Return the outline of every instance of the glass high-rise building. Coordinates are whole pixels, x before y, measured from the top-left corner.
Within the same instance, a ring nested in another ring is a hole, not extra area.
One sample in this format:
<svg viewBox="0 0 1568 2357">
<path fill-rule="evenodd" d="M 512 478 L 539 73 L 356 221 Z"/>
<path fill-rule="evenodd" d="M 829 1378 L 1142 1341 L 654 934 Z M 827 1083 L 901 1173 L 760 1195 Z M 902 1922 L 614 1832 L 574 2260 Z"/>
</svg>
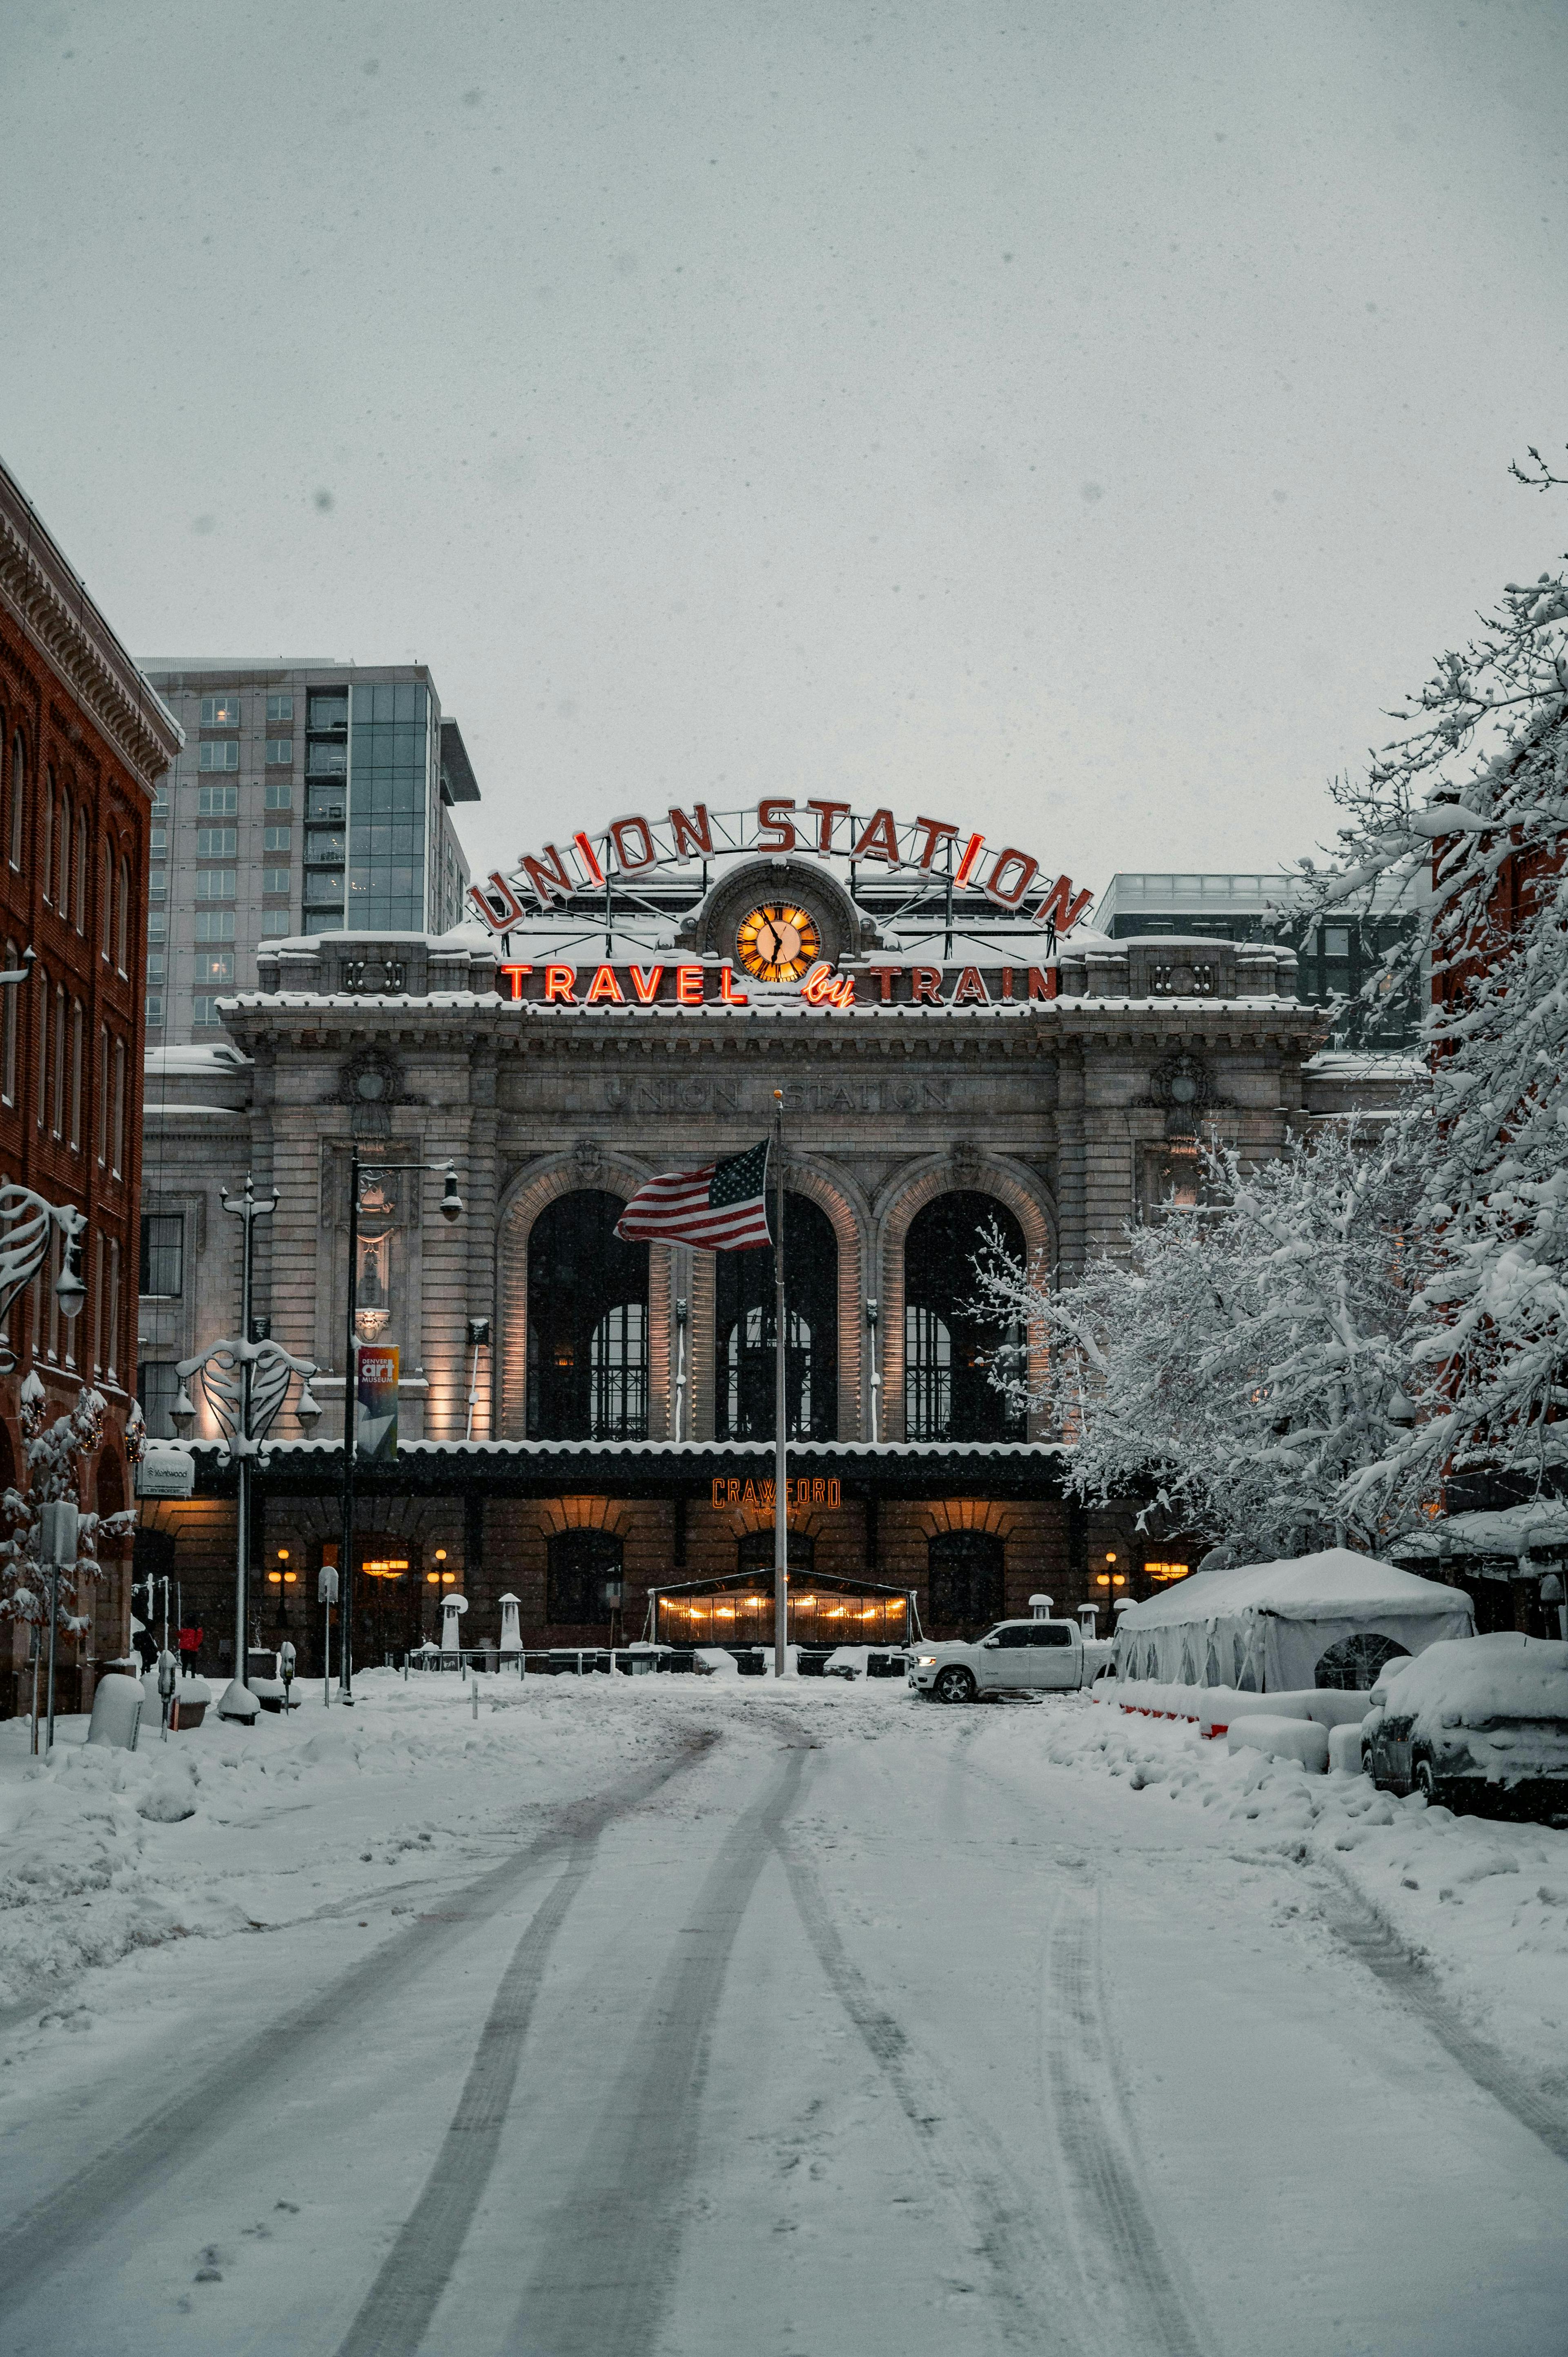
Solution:
<svg viewBox="0 0 1568 2357">
<path fill-rule="evenodd" d="M 478 788 L 456 720 L 445 716 L 426 666 L 363 666 L 287 659 L 146 662 L 145 671 L 186 729 L 186 750 L 165 781 L 154 816 L 146 1003 L 147 1042 L 154 1047 L 219 1039 L 218 999 L 255 985 L 257 946 L 281 937 L 343 931 L 439 934 L 462 920 L 468 870 L 451 816 L 456 803 L 478 801 Z"/>
</svg>

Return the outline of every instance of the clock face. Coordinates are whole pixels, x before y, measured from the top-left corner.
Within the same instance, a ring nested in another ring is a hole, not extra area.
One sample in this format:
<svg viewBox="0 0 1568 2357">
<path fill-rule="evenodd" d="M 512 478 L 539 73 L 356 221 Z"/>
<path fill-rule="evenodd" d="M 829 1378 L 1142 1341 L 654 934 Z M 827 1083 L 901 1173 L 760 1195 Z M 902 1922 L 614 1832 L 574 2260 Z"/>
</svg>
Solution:
<svg viewBox="0 0 1568 2357">
<path fill-rule="evenodd" d="M 737 953 L 746 971 L 757 980 L 787 982 L 798 979 L 821 954 L 821 937 L 817 923 L 806 909 L 788 904 L 769 904 L 753 909 L 740 922 L 736 939 Z"/>
</svg>

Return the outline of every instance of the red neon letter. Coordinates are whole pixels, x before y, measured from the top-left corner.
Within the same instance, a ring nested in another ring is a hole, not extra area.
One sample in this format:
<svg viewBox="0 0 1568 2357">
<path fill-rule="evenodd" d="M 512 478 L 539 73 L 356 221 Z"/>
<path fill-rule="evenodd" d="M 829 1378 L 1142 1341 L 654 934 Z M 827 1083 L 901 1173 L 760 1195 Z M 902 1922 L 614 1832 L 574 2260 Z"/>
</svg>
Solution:
<svg viewBox="0 0 1568 2357">
<path fill-rule="evenodd" d="M 1074 897 L 1071 879 L 1060 875 L 1035 913 L 1034 922 L 1043 925 L 1053 925 L 1058 933 L 1066 933 L 1075 926 L 1092 899 L 1092 891 L 1087 888 Z"/>
<path fill-rule="evenodd" d="M 674 854 L 678 858 L 693 855 L 711 856 L 713 851 L 711 823 L 706 806 L 698 802 L 690 815 L 676 808 L 671 808 L 668 816 L 672 834 Z"/>
<path fill-rule="evenodd" d="M 795 805 L 792 800 L 780 798 L 765 798 L 757 806 L 759 830 L 757 841 L 757 848 L 779 852 L 789 852 L 796 846 L 796 832 L 789 818 L 778 814 L 792 811 Z"/>
<path fill-rule="evenodd" d="M 629 873 L 638 872 L 655 864 L 657 853 L 647 820 L 639 816 L 632 816 L 613 822 L 608 831 L 616 859 L 623 871 Z M 628 837 L 633 846 L 628 850 Z"/>
<path fill-rule="evenodd" d="M 818 849 L 824 854 L 832 852 L 833 829 L 837 815 L 849 815 L 851 804 L 813 799 L 807 801 L 805 807 L 819 813 L 819 834 Z"/>
<path fill-rule="evenodd" d="M 969 838 L 954 877 L 955 884 L 962 885 L 968 881 L 983 845 L 983 836 L 978 833 Z"/>
<path fill-rule="evenodd" d="M 867 823 L 853 855 L 856 858 L 878 858 L 891 865 L 902 865 L 897 845 L 895 824 L 889 810 L 883 808 L 876 811 Z"/>
<path fill-rule="evenodd" d="M 1028 996 L 1031 1001 L 1036 998 L 1054 1000 L 1058 995 L 1058 970 L 1053 966 L 1043 971 L 1039 968 L 1031 966 L 1027 970 Z"/>
<path fill-rule="evenodd" d="M 657 996 L 664 971 L 662 965 L 656 965 L 648 970 L 646 975 L 641 968 L 633 964 L 628 970 L 634 992 L 639 1002 L 645 1005 L 652 1003 Z"/>
<path fill-rule="evenodd" d="M 1002 995 L 1003 1000 L 1011 1000 L 1014 996 L 1014 968 L 1005 965 L 1001 969 Z"/>
<path fill-rule="evenodd" d="M 961 972 L 952 995 L 951 1004 L 979 1003 L 989 1004 L 989 996 L 978 968 L 972 965 L 966 965 Z"/>
<path fill-rule="evenodd" d="M 624 996 L 612 967 L 607 963 L 601 963 L 597 968 L 584 1000 L 584 1004 L 592 1004 L 605 1000 L 623 1005 Z"/>
<path fill-rule="evenodd" d="M 596 885 L 603 885 L 606 880 L 603 870 L 587 835 L 579 831 L 573 839 L 583 863 L 590 882 Z"/>
<path fill-rule="evenodd" d="M 579 888 L 567 870 L 556 845 L 546 845 L 540 859 L 525 856 L 521 864 L 524 875 L 542 907 L 548 907 L 554 899 L 566 900 Z"/>
<path fill-rule="evenodd" d="M 911 985 L 911 1004 L 940 1005 L 940 991 L 942 976 L 940 968 L 923 965 L 914 965 L 909 969 Z"/>
<path fill-rule="evenodd" d="M 506 882 L 499 873 L 491 873 L 487 888 L 472 884 L 468 891 L 469 900 L 490 931 L 505 931 L 512 923 L 521 923 L 523 914 L 521 906 Z"/>
<path fill-rule="evenodd" d="M 720 968 L 720 1003 L 732 1006 L 746 1006 L 749 1003 L 747 994 L 735 990 L 735 977 L 733 965 L 726 962 Z"/>
<path fill-rule="evenodd" d="M 575 1003 L 574 995 L 575 970 L 573 965 L 551 963 L 544 967 L 544 998 L 546 1002 Z"/>
<path fill-rule="evenodd" d="M 499 974 L 510 979 L 511 1001 L 520 1001 L 522 996 L 521 981 L 523 976 L 532 972 L 532 964 L 507 963 L 499 968 Z"/>
<path fill-rule="evenodd" d="M 1038 861 L 1010 846 L 999 855 L 983 888 L 987 898 L 999 906 L 1011 909 L 1018 906 L 1038 871 Z M 1003 879 L 1010 866 L 1017 871 L 1016 884 L 1004 884 Z"/>
<path fill-rule="evenodd" d="M 704 1003 L 703 984 L 703 973 L 701 965 L 678 965 L 675 971 L 676 1000 L 679 1005 L 689 1006 L 700 1006 Z"/>
<path fill-rule="evenodd" d="M 916 820 L 916 826 L 921 830 L 924 837 L 923 848 L 918 866 L 923 870 L 930 870 L 939 840 L 955 838 L 958 831 L 956 825 L 920 817 Z"/>
<path fill-rule="evenodd" d="M 868 971 L 879 980 L 881 1000 L 883 1004 L 890 1003 L 892 981 L 903 972 L 902 965 L 872 965 Z"/>
</svg>

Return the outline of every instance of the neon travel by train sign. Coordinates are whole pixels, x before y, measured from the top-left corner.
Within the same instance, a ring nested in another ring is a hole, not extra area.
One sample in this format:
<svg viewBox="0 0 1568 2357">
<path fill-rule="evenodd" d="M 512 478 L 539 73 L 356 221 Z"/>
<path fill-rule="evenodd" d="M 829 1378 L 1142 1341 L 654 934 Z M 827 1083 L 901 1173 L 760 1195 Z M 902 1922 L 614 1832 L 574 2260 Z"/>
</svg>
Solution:
<svg viewBox="0 0 1568 2357">
<path fill-rule="evenodd" d="M 510 877 L 497 871 L 469 889 L 469 907 L 491 932 L 502 933 L 582 895 L 636 891 L 639 883 L 667 868 L 759 855 L 776 857 L 799 853 L 849 862 L 852 876 L 863 865 L 875 865 L 913 888 L 977 889 L 1000 912 L 1065 935 L 1078 922 L 1094 896 L 1061 873 L 1047 883 L 1047 866 L 1013 844 L 994 847 L 956 821 L 921 816 L 902 823 L 885 806 L 860 816 L 847 802 L 769 796 L 740 812 L 716 813 L 699 801 L 687 809 L 671 806 L 660 819 L 639 813 L 614 820 L 599 834 L 579 831 L 522 856 Z"/>
</svg>

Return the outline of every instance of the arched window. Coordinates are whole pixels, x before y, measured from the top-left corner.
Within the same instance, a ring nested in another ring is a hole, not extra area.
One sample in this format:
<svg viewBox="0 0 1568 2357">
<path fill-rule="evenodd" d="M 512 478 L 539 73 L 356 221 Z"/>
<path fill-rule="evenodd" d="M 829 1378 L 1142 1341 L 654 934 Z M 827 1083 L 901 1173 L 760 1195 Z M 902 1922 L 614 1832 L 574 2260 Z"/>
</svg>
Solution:
<svg viewBox="0 0 1568 2357">
<path fill-rule="evenodd" d="M 795 1438 L 832 1438 L 837 1430 L 837 1243 L 831 1222 L 822 1209 L 802 1195 L 785 1194 L 786 1351 L 787 1430 Z M 775 1429 L 776 1303 L 775 1255 L 770 1248 L 715 1254 L 715 1430 L 719 1438 L 771 1438 Z"/>
<path fill-rule="evenodd" d="M 527 1437 L 548 1439 L 646 1437 L 648 1416 L 648 1315 L 649 1247 L 622 1242 L 613 1232 L 624 1207 L 619 1199 L 601 1189 L 579 1189 L 559 1198 L 540 1215 L 528 1238 Z"/>
<path fill-rule="evenodd" d="M 87 915 L 90 827 L 87 810 L 84 804 L 78 812 L 76 836 L 76 858 L 74 914 L 76 930 L 80 934 L 86 935 Z"/>
<path fill-rule="evenodd" d="M 34 985 L 37 989 L 38 1012 L 37 1082 L 37 1122 L 40 1132 L 45 1128 L 48 1117 L 48 1060 L 51 997 L 46 972 L 40 963 L 35 970 Z"/>
<path fill-rule="evenodd" d="M 81 1000 L 73 999 L 71 1008 L 70 1086 L 70 1114 L 68 1142 L 72 1152 L 80 1152 L 81 1145 L 81 1123 L 83 1101 L 83 1084 L 84 1011 Z"/>
<path fill-rule="evenodd" d="M 1004 1607 L 1005 1544 L 1002 1536 L 993 1533 L 961 1530 L 935 1534 L 929 1542 L 928 1619 L 933 1633 L 979 1634 L 1002 1616 Z"/>
<path fill-rule="evenodd" d="M 53 770 L 46 770 L 43 790 L 43 804 L 38 833 L 39 846 L 42 854 L 41 897 L 46 903 L 51 902 L 53 890 L 53 860 L 55 810 Z"/>
<path fill-rule="evenodd" d="M 995 1441 L 1026 1437 L 1026 1419 L 991 1383 L 989 1370 L 999 1348 L 1022 1339 L 981 1320 L 973 1308 L 979 1289 L 975 1263 L 994 1231 L 1004 1251 L 1021 1263 L 1026 1258 L 1024 1236 L 1015 1218 L 998 1200 L 981 1192 L 958 1191 L 942 1195 L 923 1209 L 910 1224 L 905 1245 L 906 1297 L 905 1376 L 906 1437 L 912 1440 Z"/>
<path fill-rule="evenodd" d="M 69 921 L 70 913 L 72 839 L 72 807 L 69 793 L 62 791 L 58 806 L 54 866 L 58 910 L 62 921 Z"/>
<path fill-rule="evenodd" d="M 102 956 L 106 963 L 112 962 L 113 941 L 114 885 L 114 856 L 112 840 L 106 836 L 101 850 L 100 899 L 100 941 Z"/>
<path fill-rule="evenodd" d="M 0 992 L 0 1002 L 3 1006 L 3 1036 L 0 1039 L 0 1094 L 7 1105 L 16 1105 L 17 1091 L 17 1056 L 19 985 L 10 985 Z M 15 939 L 7 939 L 5 947 L 5 969 L 16 972 L 19 962 L 19 952 Z"/>
<path fill-rule="evenodd" d="M 21 732 L 17 731 L 13 739 L 11 763 L 11 796 L 9 813 L 9 863 L 13 869 L 20 871 L 23 860 L 26 818 L 25 809 L 27 768 L 26 747 Z"/>
<path fill-rule="evenodd" d="M 574 1528 L 552 1534 L 547 1545 L 547 1620 L 555 1626 L 585 1628 L 605 1624 L 620 1609 L 624 1593 L 623 1543 L 618 1535 L 597 1529 Z"/>
<path fill-rule="evenodd" d="M 128 859 L 122 857 L 119 865 L 116 904 L 116 963 L 118 972 L 124 976 L 129 974 L 130 897 L 131 888 L 130 867 Z"/>
<path fill-rule="evenodd" d="M 51 1078 L 52 1087 L 50 1129 L 52 1135 L 59 1140 L 64 1135 L 68 1069 L 67 1027 L 68 1023 L 68 998 L 63 984 L 55 985 L 55 1018 Z"/>
</svg>

